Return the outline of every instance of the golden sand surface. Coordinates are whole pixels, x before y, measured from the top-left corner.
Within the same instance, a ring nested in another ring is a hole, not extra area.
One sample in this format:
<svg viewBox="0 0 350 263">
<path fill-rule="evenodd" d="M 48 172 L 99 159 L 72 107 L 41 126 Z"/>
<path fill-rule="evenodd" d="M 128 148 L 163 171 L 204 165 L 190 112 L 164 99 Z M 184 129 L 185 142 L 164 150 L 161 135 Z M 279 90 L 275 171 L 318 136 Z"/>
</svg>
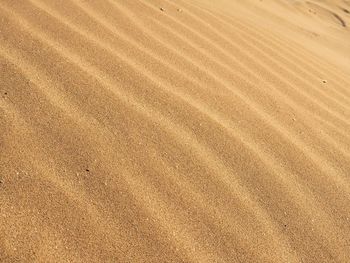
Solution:
<svg viewBox="0 0 350 263">
<path fill-rule="evenodd" d="M 0 262 L 141 262 L 230 262 L 234 263 L 263 262 L 290 263 L 350 262 L 350 0 L 57 0 L 0 0 Z"/>
</svg>

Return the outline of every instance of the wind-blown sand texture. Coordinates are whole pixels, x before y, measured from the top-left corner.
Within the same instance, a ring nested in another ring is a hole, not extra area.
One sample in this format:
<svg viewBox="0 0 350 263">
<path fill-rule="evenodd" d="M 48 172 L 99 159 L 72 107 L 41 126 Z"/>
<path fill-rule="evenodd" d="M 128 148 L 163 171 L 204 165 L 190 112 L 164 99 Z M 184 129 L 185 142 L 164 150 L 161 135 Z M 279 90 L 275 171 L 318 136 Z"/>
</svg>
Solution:
<svg viewBox="0 0 350 263">
<path fill-rule="evenodd" d="M 311 1 L 263 0 L 0 0 L 0 262 L 308 262 L 350 262 L 350 30 L 350 2 L 345 0 Z"/>
</svg>

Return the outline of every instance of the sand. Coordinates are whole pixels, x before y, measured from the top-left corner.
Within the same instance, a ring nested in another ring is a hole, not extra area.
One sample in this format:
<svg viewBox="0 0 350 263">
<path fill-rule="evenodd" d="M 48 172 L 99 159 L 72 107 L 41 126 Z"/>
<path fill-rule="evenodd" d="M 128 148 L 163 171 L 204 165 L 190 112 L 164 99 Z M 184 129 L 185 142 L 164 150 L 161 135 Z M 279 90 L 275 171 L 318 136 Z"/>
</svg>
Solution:
<svg viewBox="0 0 350 263">
<path fill-rule="evenodd" d="M 166 0 L 50 0 L 0 0 L 0 262 L 295 262 L 350 262 L 350 2 L 343 0 L 306 1 L 276 0 Z"/>
</svg>

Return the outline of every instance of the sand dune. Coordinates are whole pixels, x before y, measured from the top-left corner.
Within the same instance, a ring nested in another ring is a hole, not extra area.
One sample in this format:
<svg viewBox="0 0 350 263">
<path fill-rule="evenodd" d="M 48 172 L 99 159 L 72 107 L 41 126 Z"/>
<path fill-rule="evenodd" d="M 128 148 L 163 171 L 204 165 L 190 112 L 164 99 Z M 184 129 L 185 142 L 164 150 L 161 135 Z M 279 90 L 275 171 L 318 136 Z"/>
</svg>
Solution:
<svg viewBox="0 0 350 263">
<path fill-rule="evenodd" d="M 76 0 L 57 1 L 33 0 L 22 1 L 0 0 L 0 262 L 350 262 L 350 2 L 343 0 L 306 1 L 270 0 L 233 1 L 229 0 L 176 0 L 90 1 Z"/>
</svg>

